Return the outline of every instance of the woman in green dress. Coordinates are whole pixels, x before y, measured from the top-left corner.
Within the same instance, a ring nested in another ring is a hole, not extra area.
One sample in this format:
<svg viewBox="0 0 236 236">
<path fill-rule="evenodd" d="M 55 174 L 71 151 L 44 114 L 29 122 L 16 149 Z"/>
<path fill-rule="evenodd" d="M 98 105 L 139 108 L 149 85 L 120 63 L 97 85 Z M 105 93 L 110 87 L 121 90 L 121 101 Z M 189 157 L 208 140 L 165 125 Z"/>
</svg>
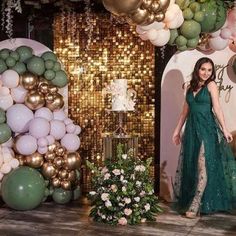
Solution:
<svg viewBox="0 0 236 236">
<path fill-rule="evenodd" d="M 191 81 L 187 89 L 186 98 L 179 120 L 173 134 L 172 140 L 175 145 L 182 143 L 176 176 L 174 190 L 176 196 L 178 212 L 185 213 L 186 218 L 196 218 L 199 213 L 209 214 L 219 211 L 229 211 L 235 206 L 236 200 L 236 162 L 232 152 L 228 143 L 234 139 L 226 127 L 222 110 L 220 106 L 218 89 L 216 83 L 214 82 L 216 75 L 213 61 L 207 57 L 203 57 L 196 62 Z M 186 122 L 182 139 L 180 135 L 182 127 Z"/>
</svg>

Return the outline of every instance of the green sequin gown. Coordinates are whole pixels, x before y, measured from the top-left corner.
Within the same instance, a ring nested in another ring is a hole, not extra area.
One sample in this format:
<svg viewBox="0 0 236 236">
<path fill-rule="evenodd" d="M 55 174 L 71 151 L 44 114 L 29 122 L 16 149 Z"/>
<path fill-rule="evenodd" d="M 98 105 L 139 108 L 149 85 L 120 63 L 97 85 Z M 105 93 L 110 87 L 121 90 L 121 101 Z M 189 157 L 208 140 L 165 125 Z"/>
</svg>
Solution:
<svg viewBox="0 0 236 236">
<path fill-rule="evenodd" d="M 188 91 L 186 95 L 186 100 L 189 106 L 189 113 L 186 122 L 185 130 L 183 136 L 178 166 L 174 186 L 174 190 L 177 202 L 175 206 L 180 213 L 187 211 L 196 193 L 196 188 L 198 181 L 198 161 L 200 148 L 203 144 L 204 148 L 205 165 L 207 176 L 207 184 L 204 190 L 200 205 L 200 212 L 207 214 L 222 211 L 229 211 L 236 207 L 236 161 L 230 147 L 226 141 L 220 128 L 212 109 L 212 104 L 210 94 L 207 87 L 204 87 L 194 96 L 192 92 Z"/>
</svg>

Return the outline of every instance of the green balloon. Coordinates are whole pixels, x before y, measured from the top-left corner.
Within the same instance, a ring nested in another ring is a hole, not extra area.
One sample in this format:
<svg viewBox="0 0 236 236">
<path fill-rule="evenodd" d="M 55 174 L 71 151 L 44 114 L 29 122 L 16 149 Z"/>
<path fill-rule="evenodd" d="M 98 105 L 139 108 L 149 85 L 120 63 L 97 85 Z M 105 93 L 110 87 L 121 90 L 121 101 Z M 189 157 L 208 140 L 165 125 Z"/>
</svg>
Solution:
<svg viewBox="0 0 236 236">
<path fill-rule="evenodd" d="M 13 67 L 16 63 L 16 61 L 13 57 L 9 56 L 6 60 L 6 65 L 9 67 Z"/>
<path fill-rule="evenodd" d="M 10 50 L 5 48 L 1 50 L 0 53 L 0 59 L 1 57 L 4 61 L 8 56 L 9 58 Z"/>
<path fill-rule="evenodd" d="M 69 202 L 71 200 L 72 196 L 72 191 L 61 189 L 63 188 L 56 188 L 53 193 L 52 196 L 53 200 L 57 203 L 61 204 L 65 204 Z"/>
<path fill-rule="evenodd" d="M 52 69 L 54 66 L 54 61 L 50 60 L 46 60 L 45 63 L 46 70 L 47 69 Z"/>
<path fill-rule="evenodd" d="M 4 123 L 6 121 L 6 117 L 5 112 L 1 107 L 0 110 L 0 124 Z"/>
<path fill-rule="evenodd" d="M 73 190 L 73 200 L 77 200 L 81 195 L 81 188 L 82 187 L 78 186 Z"/>
<path fill-rule="evenodd" d="M 41 55 L 41 59 L 42 58 L 46 61 L 47 60 L 51 60 L 55 62 L 57 61 L 57 57 L 53 52 L 49 51 L 45 52 Z"/>
<path fill-rule="evenodd" d="M 0 58 L 0 74 L 4 72 L 6 69 L 7 71 L 7 66 L 4 60 Z"/>
<path fill-rule="evenodd" d="M 170 32 L 170 38 L 168 42 L 169 45 L 174 45 L 175 43 L 175 41 L 178 36 L 178 30 L 176 29 L 171 29 Z"/>
<path fill-rule="evenodd" d="M 11 137 L 11 130 L 9 126 L 5 123 L 1 123 L 3 124 L 0 124 L 0 144 L 4 143 L 10 139 Z"/>
<path fill-rule="evenodd" d="M 180 28 L 180 31 L 181 33 L 186 39 L 190 39 L 198 37 L 201 31 L 201 25 L 197 22 L 194 20 L 188 20 L 184 21 Z"/>
<path fill-rule="evenodd" d="M 24 63 L 22 62 L 18 62 L 14 65 L 16 66 L 14 66 L 10 69 L 17 71 L 16 72 L 21 75 L 22 74 L 25 72 L 26 72 L 26 67 Z"/>
<path fill-rule="evenodd" d="M 28 60 L 27 65 L 27 69 L 34 74 L 39 75 L 39 76 L 43 74 L 45 70 L 45 67 L 43 59 L 37 56 L 34 56 Z"/>
<path fill-rule="evenodd" d="M 52 84 L 56 86 L 61 88 L 68 84 L 68 79 L 66 73 L 64 71 L 60 70 L 61 71 L 57 71 L 54 79 L 50 81 L 53 83 Z"/>
<path fill-rule="evenodd" d="M 197 47 L 199 41 L 199 37 L 198 37 L 191 39 L 187 41 L 187 46 L 188 48 L 192 48 L 192 49 Z"/>
<path fill-rule="evenodd" d="M 54 79 L 56 74 L 55 73 L 53 70 L 46 70 L 44 73 L 44 75 L 45 79 L 50 80 Z"/>
<path fill-rule="evenodd" d="M 61 64 L 59 62 L 55 62 L 54 65 L 53 70 L 56 72 L 60 70 L 61 70 Z"/>
<path fill-rule="evenodd" d="M 12 51 L 10 54 L 11 58 L 12 56 L 17 62 L 20 58 L 20 56 L 18 52 L 16 51 Z"/>
<path fill-rule="evenodd" d="M 17 48 L 16 51 L 19 55 L 20 57 L 20 62 L 24 62 L 31 58 L 33 55 L 33 49 L 29 47 L 25 46 L 21 46 Z"/>
<path fill-rule="evenodd" d="M 1 187 L 2 197 L 5 203 L 11 208 L 18 210 L 29 210 L 33 209 L 39 205 L 42 201 L 44 197 L 45 191 L 46 186 L 45 185 L 44 179 L 40 173 L 35 169 L 26 166 L 22 166 L 10 172 L 8 175 L 4 176 Z"/>
</svg>

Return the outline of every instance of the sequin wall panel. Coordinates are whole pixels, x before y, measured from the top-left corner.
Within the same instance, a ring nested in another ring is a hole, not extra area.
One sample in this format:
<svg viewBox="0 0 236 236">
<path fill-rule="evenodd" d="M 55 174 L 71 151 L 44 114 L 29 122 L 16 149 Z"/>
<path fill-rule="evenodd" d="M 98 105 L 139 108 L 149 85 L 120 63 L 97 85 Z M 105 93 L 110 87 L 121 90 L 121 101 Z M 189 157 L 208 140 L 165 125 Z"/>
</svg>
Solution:
<svg viewBox="0 0 236 236">
<path fill-rule="evenodd" d="M 114 79 L 119 77 L 128 79 L 128 87 L 137 91 L 136 111 L 127 113 L 125 117 L 125 127 L 128 134 L 135 133 L 139 135 L 139 155 L 144 158 L 154 156 L 154 97 L 155 93 L 154 82 L 154 47 L 150 42 L 145 42 L 138 38 L 134 28 L 126 24 L 121 24 L 116 21 L 111 19 L 109 14 L 93 14 L 87 15 L 70 12 L 57 15 L 54 20 L 54 45 L 55 51 L 64 65 L 70 76 L 69 91 L 69 116 L 78 124 L 82 127 L 81 140 L 81 145 L 79 151 L 82 157 L 100 165 L 103 161 L 102 150 L 102 133 L 115 131 L 117 123 L 117 114 L 106 111 L 111 107 L 109 96 L 105 98 L 102 95 L 102 89 Z M 89 183 L 88 176 L 84 172 L 83 183 Z"/>
</svg>

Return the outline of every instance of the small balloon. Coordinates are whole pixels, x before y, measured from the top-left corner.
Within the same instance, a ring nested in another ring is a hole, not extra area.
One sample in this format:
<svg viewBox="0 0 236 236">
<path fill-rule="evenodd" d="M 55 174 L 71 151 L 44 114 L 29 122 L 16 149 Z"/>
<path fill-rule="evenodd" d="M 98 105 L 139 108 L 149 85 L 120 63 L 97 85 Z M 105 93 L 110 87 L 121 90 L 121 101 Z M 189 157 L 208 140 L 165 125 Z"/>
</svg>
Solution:
<svg viewBox="0 0 236 236">
<path fill-rule="evenodd" d="M 45 178 L 50 179 L 56 176 L 57 175 L 57 171 L 54 166 L 50 163 L 44 163 L 42 167 L 42 173 Z"/>
<path fill-rule="evenodd" d="M 32 90 L 32 89 L 36 88 L 36 87 L 38 83 L 38 76 L 33 74 L 29 72 L 27 72 L 23 73 L 20 77 L 20 85 L 24 88 L 28 90 Z"/>
<path fill-rule="evenodd" d="M 42 166 L 44 162 L 43 154 L 42 156 L 40 153 L 36 152 L 28 156 L 26 156 L 25 161 L 25 163 L 29 166 L 34 168 L 38 168 Z"/>
<path fill-rule="evenodd" d="M 57 110 L 63 107 L 64 106 L 64 102 L 63 97 L 61 94 L 57 93 L 58 94 L 55 94 L 52 102 L 48 102 L 48 100 L 46 100 L 46 107 L 50 109 L 52 111 Z"/>
<path fill-rule="evenodd" d="M 31 91 L 26 95 L 25 100 L 25 105 L 32 110 L 36 110 L 44 106 L 45 102 L 44 97 L 42 94 L 37 91 Z"/>
<path fill-rule="evenodd" d="M 54 166 L 57 168 L 61 168 L 62 167 L 64 163 L 64 159 L 59 157 L 57 159 L 56 157 L 53 161 Z"/>
<path fill-rule="evenodd" d="M 65 190 L 70 190 L 71 188 L 71 182 L 68 180 L 65 180 L 61 181 L 61 188 Z"/>
<path fill-rule="evenodd" d="M 61 181 L 57 178 L 53 178 L 51 181 L 52 186 L 55 188 L 59 188 L 61 185 Z"/>
<path fill-rule="evenodd" d="M 79 169 L 81 165 L 81 158 L 79 154 L 80 153 L 73 152 L 72 153 L 68 153 L 65 158 L 65 162 L 64 167 L 66 169 L 73 170 L 75 169 Z"/>
<path fill-rule="evenodd" d="M 66 179 L 68 177 L 68 173 L 67 170 L 63 169 L 58 172 L 58 177 L 61 179 Z"/>
</svg>

